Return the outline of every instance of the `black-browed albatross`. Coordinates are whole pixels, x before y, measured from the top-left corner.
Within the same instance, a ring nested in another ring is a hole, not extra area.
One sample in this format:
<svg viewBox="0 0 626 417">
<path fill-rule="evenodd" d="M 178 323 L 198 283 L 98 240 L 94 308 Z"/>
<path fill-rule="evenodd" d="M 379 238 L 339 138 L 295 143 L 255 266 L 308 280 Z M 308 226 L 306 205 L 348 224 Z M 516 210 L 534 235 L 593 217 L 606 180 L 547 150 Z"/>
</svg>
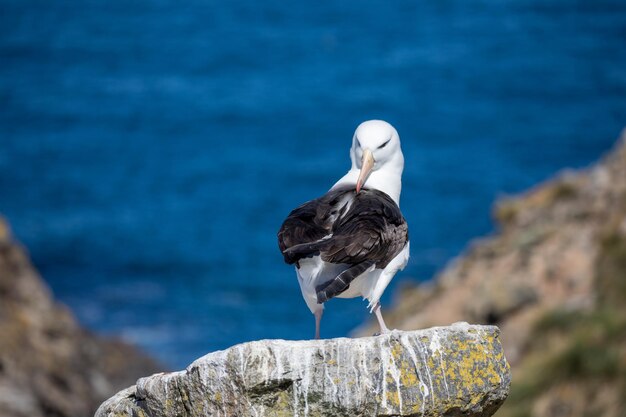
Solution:
<svg viewBox="0 0 626 417">
<path fill-rule="evenodd" d="M 380 120 L 372 120 L 361 123 L 356 129 L 350 151 L 351 169 L 323 196 L 305 203 L 292 211 L 283 223 L 278 233 L 278 242 L 286 263 L 294 264 L 304 300 L 315 317 L 315 339 L 320 338 L 320 324 L 325 302 L 334 297 L 347 298 L 362 297 L 369 301 L 368 308 L 375 313 L 382 333 L 388 332 L 380 310 L 380 297 L 398 270 L 402 270 L 408 262 L 409 254 L 408 227 L 399 207 L 404 160 L 397 131 L 391 124 Z"/>
</svg>

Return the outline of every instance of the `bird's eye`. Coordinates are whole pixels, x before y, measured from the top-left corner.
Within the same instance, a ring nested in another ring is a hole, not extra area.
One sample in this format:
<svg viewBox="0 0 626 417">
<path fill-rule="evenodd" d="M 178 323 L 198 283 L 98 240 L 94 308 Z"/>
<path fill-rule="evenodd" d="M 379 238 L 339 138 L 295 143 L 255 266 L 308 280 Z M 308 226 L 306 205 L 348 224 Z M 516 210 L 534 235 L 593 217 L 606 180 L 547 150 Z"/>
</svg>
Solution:
<svg viewBox="0 0 626 417">
<path fill-rule="evenodd" d="M 358 148 L 362 148 L 360 141 L 358 139 L 354 139 L 356 140 L 356 144 Z"/>
<path fill-rule="evenodd" d="M 391 138 L 389 139 L 384 143 L 378 147 L 378 149 L 382 149 L 383 148 L 390 142 Z"/>
</svg>

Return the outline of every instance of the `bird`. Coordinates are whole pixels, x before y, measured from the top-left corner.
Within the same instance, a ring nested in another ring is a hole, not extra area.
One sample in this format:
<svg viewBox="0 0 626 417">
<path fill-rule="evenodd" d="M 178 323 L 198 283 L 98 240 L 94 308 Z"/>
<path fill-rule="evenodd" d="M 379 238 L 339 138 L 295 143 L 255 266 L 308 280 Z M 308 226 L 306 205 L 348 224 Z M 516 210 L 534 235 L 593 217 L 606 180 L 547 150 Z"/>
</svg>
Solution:
<svg viewBox="0 0 626 417">
<path fill-rule="evenodd" d="M 410 243 L 407 223 L 399 207 L 404 159 L 397 130 L 388 122 L 381 120 L 369 120 L 358 125 L 353 136 L 350 152 L 351 168 L 324 195 L 304 203 L 290 212 L 277 233 L 278 245 L 287 264 L 294 265 L 303 298 L 315 318 L 315 339 L 320 339 L 320 324 L 326 302 L 334 297 L 343 298 L 363 297 L 368 303 L 369 312 L 375 314 L 382 334 L 390 332 L 384 321 L 381 311 L 380 298 L 395 274 L 408 264 Z"/>
</svg>

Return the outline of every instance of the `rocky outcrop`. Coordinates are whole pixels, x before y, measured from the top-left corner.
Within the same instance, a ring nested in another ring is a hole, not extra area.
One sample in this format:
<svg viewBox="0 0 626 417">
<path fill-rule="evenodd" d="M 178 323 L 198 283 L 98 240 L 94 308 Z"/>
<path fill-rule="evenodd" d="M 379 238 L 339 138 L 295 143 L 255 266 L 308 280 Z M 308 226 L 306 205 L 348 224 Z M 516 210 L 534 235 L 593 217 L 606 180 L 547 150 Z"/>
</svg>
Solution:
<svg viewBox="0 0 626 417">
<path fill-rule="evenodd" d="M 612 152 L 590 168 L 579 171 L 567 171 L 519 196 L 502 199 L 495 205 L 494 214 L 498 227 L 497 233 L 473 242 L 461 256 L 451 262 L 434 281 L 402 290 L 393 308 L 385 313 L 387 323 L 394 327 L 407 330 L 445 324 L 461 320 L 498 325 L 502 332 L 502 340 L 514 373 L 511 397 L 498 414 L 504 416 L 578 416 L 593 415 L 614 416 L 625 415 L 626 375 L 626 245 L 626 133 Z M 356 334 L 370 334 L 375 327 L 374 323 L 359 330 Z"/>
<path fill-rule="evenodd" d="M 452 326 L 411 332 L 394 331 L 381 336 L 352 339 L 347 338 L 305 341 L 265 340 L 240 344 L 226 350 L 212 353 L 195 361 L 184 371 L 150 376 L 139 380 L 136 385 L 121 392 L 104 403 L 97 411 L 96 417 L 112 417 L 149 415 L 154 417 L 179 416 L 459 416 L 491 416 L 507 397 L 511 376 L 499 339 L 499 330 L 492 326 L 471 326 L 466 323 L 458 323 Z"/>
<path fill-rule="evenodd" d="M 56 302 L 32 265 L 24 249 L 12 239 L 8 224 L 0 217 L 0 417 L 37 417 L 41 416 L 80 417 L 91 415 L 99 404 L 113 393 L 134 381 L 140 375 L 157 371 L 160 367 L 150 359 L 133 348 L 120 342 L 102 339 L 82 329 L 66 307 Z"/>
</svg>

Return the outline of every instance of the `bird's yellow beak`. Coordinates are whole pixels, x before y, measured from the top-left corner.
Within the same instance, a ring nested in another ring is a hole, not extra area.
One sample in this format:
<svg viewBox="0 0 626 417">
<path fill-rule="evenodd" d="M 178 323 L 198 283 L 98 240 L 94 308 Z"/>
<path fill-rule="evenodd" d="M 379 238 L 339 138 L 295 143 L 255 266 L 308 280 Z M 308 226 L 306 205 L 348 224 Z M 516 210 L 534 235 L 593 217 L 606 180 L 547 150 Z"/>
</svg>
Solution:
<svg viewBox="0 0 626 417">
<path fill-rule="evenodd" d="M 368 149 L 364 149 L 362 159 L 362 164 L 359 176 L 357 181 L 356 188 L 356 193 L 360 192 L 360 191 L 367 179 L 374 165 L 375 161 L 372 152 Z"/>
</svg>

